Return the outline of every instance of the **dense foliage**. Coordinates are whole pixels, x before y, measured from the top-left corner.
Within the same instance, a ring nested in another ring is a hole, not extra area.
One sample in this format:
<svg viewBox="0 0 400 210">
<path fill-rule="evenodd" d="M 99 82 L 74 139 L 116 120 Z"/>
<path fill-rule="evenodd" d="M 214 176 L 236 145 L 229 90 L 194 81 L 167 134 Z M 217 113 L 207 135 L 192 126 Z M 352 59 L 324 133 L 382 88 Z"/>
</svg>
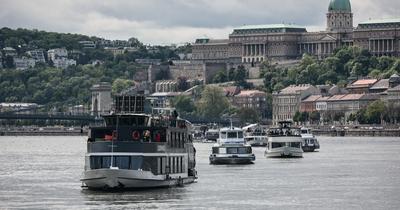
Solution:
<svg viewBox="0 0 400 210">
<path fill-rule="evenodd" d="M 0 50 L 6 47 L 11 47 L 17 50 L 18 56 L 27 56 L 25 51 L 36 49 L 41 49 L 45 51 L 54 48 L 66 48 L 69 52 L 69 57 L 77 61 L 78 66 L 71 66 L 65 70 L 53 68 L 50 63 L 46 64 L 42 63 L 37 64 L 35 68 L 29 69 L 24 71 L 13 69 L 13 62 L 12 57 L 3 57 L 3 65 L 6 69 L 0 69 L 0 102 L 31 102 L 45 105 L 49 108 L 56 107 L 64 110 L 67 106 L 81 104 L 86 104 L 90 102 L 90 87 L 99 82 L 110 82 L 113 87 L 113 92 L 118 92 L 127 87 L 131 86 L 136 72 L 147 67 L 135 62 L 135 59 L 143 59 L 147 58 L 158 59 L 165 61 L 178 58 L 178 54 L 191 52 L 191 45 L 187 45 L 176 48 L 165 46 L 146 46 L 135 38 L 131 38 L 125 42 L 125 46 L 137 48 L 137 51 L 129 52 L 115 56 L 104 48 L 100 43 L 101 38 L 76 34 L 48 32 L 35 30 L 0 28 Z M 97 44 L 95 49 L 84 49 L 78 41 L 93 41 Z M 95 66 L 91 65 L 94 60 L 101 60 L 100 64 Z M 115 47 L 121 47 L 117 43 Z"/>
<path fill-rule="evenodd" d="M 382 101 L 378 100 L 368 105 L 369 106 L 360 110 L 355 114 L 351 114 L 347 120 L 350 121 L 356 121 L 360 123 L 361 124 L 380 124 L 383 122 L 394 124 L 397 124 L 400 120 L 400 105 L 398 104 L 390 103 L 386 103 Z"/>
<path fill-rule="evenodd" d="M 122 45 L 117 42 L 108 47 L 133 47 L 138 49 L 137 51 L 127 52 L 125 54 L 114 57 L 112 53 L 103 49 L 105 45 L 100 41 L 105 41 L 98 37 L 91 37 L 79 34 L 61 33 L 41 31 L 37 30 L 19 29 L 14 30 L 9 28 L 0 28 L 0 48 L 9 47 L 16 49 L 19 55 L 24 55 L 25 52 L 29 50 L 38 49 L 47 50 L 55 48 L 65 48 L 70 51 L 76 51 L 68 57 L 76 59 L 78 64 L 86 64 L 94 60 L 111 61 L 123 61 L 130 62 L 136 59 L 148 58 L 153 59 L 160 59 L 163 61 L 167 61 L 170 59 L 177 59 L 179 53 L 187 53 L 191 52 L 191 48 L 190 44 L 179 47 L 175 49 L 168 46 L 146 46 L 135 38 L 128 39 L 125 44 Z M 95 49 L 85 49 L 79 42 L 81 41 L 92 41 L 97 44 Z"/>
<path fill-rule="evenodd" d="M 400 59 L 398 58 L 384 56 L 380 57 L 371 56 L 367 50 L 362 50 L 357 47 L 346 47 L 339 49 L 337 49 L 333 55 L 322 60 L 318 60 L 318 59 L 309 55 L 305 54 L 299 64 L 289 68 L 283 68 L 267 61 L 261 64 L 261 75 L 264 80 L 265 88 L 267 92 L 277 91 L 287 86 L 294 84 L 310 84 L 314 85 L 327 84 L 336 84 L 340 86 L 347 84 L 349 78 L 367 77 L 367 76 L 379 79 L 384 78 L 388 78 L 395 73 L 400 73 Z"/>
<path fill-rule="evenodd" d="M 211 119 L 216 119 L 220 117 L 225 113 L 229 111 L 230 104 L 228 100 L 225 96 L 223 91 L 221 87 L 215 86 L 207 86 L 202 93 L 201 99 L 199 101 L 196 105 L 197 110 L 198 114 L 204 117 L 207 117 Z"/>
<path fill-rule="evenodd" d="M 90 103 L 90 87 L 95 84 L 101 82 L 109 82 L 113 84 L 113 90 L 118 91 L 126 87 L 126 79 L 131 83 L 131 79 L 136 70 L 140 66 L 127 64 L 123 67 L 119 69 L 117 64 L 112 69 L 105 66 L 98 66 L 86 65 L 72 66 L 64 70 L 50 67 L 40 67 L 23 71 L 6 69 L 0 70 L 0 101 L 11 102 L 31 102 L 54 107 L 64 108 L 69 105 L 86 104 Z"/>
</svg>

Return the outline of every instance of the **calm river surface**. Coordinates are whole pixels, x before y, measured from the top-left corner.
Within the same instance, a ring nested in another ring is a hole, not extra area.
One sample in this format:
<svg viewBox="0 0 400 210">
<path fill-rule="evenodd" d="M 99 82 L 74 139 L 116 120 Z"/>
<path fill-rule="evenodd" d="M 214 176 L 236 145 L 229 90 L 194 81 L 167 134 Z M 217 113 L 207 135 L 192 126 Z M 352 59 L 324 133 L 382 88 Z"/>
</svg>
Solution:
<svg viewBox="0 0 400 210">
<path fill-rule="evenodd" d="M 79 179 L 83 169 L 86 137 L 8 137 L 0 136 L 0 209 L 170 209 L 353 209 L 400 209 L 400 138 L 379 138 L 353 137 L 339 138 L 319 137 L 321 148 L 320 152 L 306 153 L 302 159 L 267 159 L 263 157 L 264 148 L 255 148 L 256 159 L 255 164 L 242 166 L 209 165 L 208 157 L 212 144 L 196 144 L 197 158 L 198 182 L 184 187 L 131 192 L 109 193 L 82 190 Z"/>
</svg>

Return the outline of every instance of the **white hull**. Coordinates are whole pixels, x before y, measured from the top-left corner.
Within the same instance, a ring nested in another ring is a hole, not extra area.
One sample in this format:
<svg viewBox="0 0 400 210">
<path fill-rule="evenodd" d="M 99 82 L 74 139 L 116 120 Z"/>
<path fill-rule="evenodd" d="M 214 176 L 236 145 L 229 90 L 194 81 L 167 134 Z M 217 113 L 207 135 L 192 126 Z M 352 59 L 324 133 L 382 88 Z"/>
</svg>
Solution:
<svg viewBox="0 0 400 210">
<path fill-rule="evenodd" d="M 250 140 L 252 141 L 248 141 L 247 144 L 250 144 L 252 146 L 265 146 L 266 144 L 266 142 L 262 141 Z"/>
<path fill-rule="evenodd" d="M 245 140 L 246 144 L 248 144 L 252 146 L 265 146 L 267 144 L 268 140 L 269 139 L 265 136 L 248 136 L 244 138 L 246 139 Z"/>
<path fill-rule="evenodd" d="M 279 147 L 281 148 L 267 149 L 265 153 L 265 157 L 270 158 L 275 158 L 288 157 L 299 158 L 303 157 L 303 150 L 299 149 L 300 148 L 288 147 Z"/>
<path fill-rule="evenodd" d="M 154 175 L 148 171 L 127 170 L 117 169 L 97 169 L 85 171 L 81 180 L 88 188 L 101 189 L 122 189 L 145 188 L 149 188 L 164 187 L 175 186 L 194 182 L 195 178 L 193 177 L 188 177 L 187 174 L 160 175 Z"/>
</svg>

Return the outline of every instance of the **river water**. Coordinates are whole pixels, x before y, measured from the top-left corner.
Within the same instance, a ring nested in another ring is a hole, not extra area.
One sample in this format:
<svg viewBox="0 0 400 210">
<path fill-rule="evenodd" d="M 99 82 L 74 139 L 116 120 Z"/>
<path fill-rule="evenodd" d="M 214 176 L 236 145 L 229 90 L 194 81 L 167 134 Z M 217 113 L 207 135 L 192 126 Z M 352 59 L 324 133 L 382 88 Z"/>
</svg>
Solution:
<svg viewBox="0 0 400 210">
<path fill-rule="evenodd" d="M 228 166 L 224 165 L 209 165 L 208 158 L 212 144 L 196 144 L 198 179 L 197 183 L 175 188 L 147 190 L 143 191 L 110 193 L 82 190 L 79 179 L 83 169 L 86 137 L 2 137 L 0 139 L 0 209 L 165 209 L 353 209 L 400 209 L 400 138 L 386 138 L 348 137 L 344 138 L 318 137 L 322 147 L 319 152 L 305 153 L 303 159 L 267 159 L 263 157 L 264 148 L 253 148 L 257 159 L 253 165 Z"/>
</svg>

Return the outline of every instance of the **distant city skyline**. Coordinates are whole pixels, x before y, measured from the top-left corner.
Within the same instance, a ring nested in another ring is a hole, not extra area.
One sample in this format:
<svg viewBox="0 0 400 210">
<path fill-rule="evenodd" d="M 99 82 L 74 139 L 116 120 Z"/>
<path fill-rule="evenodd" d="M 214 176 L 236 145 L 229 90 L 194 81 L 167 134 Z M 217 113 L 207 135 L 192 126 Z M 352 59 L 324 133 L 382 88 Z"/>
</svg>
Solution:
<svg viewBox="0 0 400 210">
<path fill-rule="evenodd" d="M 249 1 L 231 0 L 151 0 L 144 1 L 134 0 L 103 1 L 89 0 L 59 0 L 55 1 L 45 0 L 30 1 L 26 0 L 0 0 L 1 4 L 0 11 L 0 27 L 23 28 L 68 33 L 77 33 L 92 36 L 96 36 L 108 39 L 127 39 L 134 36 L 146 44 L 179 44 L 187 42 L 192 42 L 198 37 L 221 38 L 226 38 L 234 27 L 245 25 L 283 23 L 292 23 L 306 27 L 308 31 L 315 31 L 326 30 L 326 14 L 329 0 L 253 0 Z M 351 0 L 352 10 L 354 14 L 354 26 L 363 21 L 374 19 L 400 17 L 400 0 L 383 0 L 379 1 L 365 0 Z"/>
</svg>

